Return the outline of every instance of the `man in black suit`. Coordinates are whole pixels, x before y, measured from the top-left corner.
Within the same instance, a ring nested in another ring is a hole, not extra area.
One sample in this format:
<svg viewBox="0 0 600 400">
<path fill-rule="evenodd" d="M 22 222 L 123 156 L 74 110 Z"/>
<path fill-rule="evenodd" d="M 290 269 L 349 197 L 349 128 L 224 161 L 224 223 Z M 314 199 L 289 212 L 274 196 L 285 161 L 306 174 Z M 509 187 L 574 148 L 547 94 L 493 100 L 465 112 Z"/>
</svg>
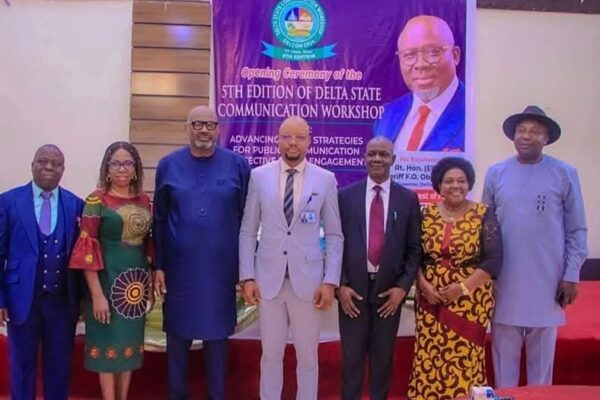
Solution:
<svg viewBox="0 0 600 400">
<path fill-rule="evenodd" d="M 369 354 L 370 400 L 387 398 L 393 360 L 394 344 L 400 318 L 400 307 L 416 276 L 422 258 L 421 241 L 421 217 L 417 194 L 391 181 L 390 168 L 395 159 L 392 141 L 383 137 L 375 137 L 367 144 L 365 161 L 369 177 L 342 190 L 339 195 L 340 212 L 343 232 L 345 239 L 340 287 L 337 292 L 340 307 L 339 318 L 342 352 L 342 387 L 341 396 L 343 400 L 360 399 L 366 358 Z"/>
</svg>

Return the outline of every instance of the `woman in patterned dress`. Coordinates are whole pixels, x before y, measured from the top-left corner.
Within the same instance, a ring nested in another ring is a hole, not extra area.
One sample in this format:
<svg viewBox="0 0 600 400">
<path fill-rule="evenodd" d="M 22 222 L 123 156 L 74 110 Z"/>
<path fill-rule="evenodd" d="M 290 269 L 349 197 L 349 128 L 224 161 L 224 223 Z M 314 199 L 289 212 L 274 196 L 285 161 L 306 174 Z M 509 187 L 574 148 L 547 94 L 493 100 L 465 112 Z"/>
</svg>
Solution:
<svg viewBox="0 0 600 400">
<path fill-rule="evenodd" d="M 439 161 L 433 168 L 431 178 L 433 187 L 442 197 L 442 201 L 428 206 L 423 210 L 422 239 L 424 254 L 424 264 L 418 275 L 417 287 L 415 351 L 407 398 L 417 400 L 445 400 L 467 395 L 472 385 L 486 385 L 485 352 L 485 336 L 494 306 L 491 280 L 500 272 L 502 257 L 502 246 L 499 229 L 493 210 L 482 204 L 469 201 L 466 196 L 474 185 L 475 173 L 471 164 L 462 158 L 448 157 Z"/>
<path fill-rule="evenodd" d="M 127 399 L 132 370 L 140 368 L 142 363 L 145 316 L 153 304 L 153 294 L 149 272 L 151 245 L 149 236 L 151 223 L 150 201 L 143 191 L 143 168 L 137 149 L 128 142 L 115 142 L 107 148 L 101 165 L 98 189 L 87 197 L 81 223 L 81 232 L 70 261 L 70 268 L 83 269 L 89 291 L 86 309 L 86 323 L 85 368 L 98 373 L 103 400 Z"/>
</svg>

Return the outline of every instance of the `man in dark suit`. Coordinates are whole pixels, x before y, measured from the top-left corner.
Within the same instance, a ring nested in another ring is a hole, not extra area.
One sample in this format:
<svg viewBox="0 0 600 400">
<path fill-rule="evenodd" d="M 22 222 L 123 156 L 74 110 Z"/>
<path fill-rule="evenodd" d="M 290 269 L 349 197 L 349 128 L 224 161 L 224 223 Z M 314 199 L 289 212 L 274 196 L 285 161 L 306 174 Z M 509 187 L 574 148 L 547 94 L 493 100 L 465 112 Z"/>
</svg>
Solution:
<svg viewBox="0 0 600 400">
<path fill-rule="evenodd" d="M 382 117 L 375 125 L 374 130 L 375 136 L 385 136 L 393 142 L 395 151 L 464 151 L 465 131 L 465 85 L 457 79 L 456 68 L 460 60 L 461 54 L 460 48 L 455 45 L 454 36 L 447 22 L 435 16 L 423 15 L 410 19 L 400 34 L 397 41 L 400 71 L 404 81 L 410 92 L 385 105 Z"/>
<path fill-rule="evenodd" d="M 68 398 L 75 327 L 79 311 L 81 279 L 80 273 L 68 270 L 68 262 L 71 251 L 78 234 L 77 222 L 83 207 L 83 201 L 70 192 L 58 186 L 64 170 L 64 156 L 56 145 L 44 145 L 38 149 L 31 164 L 33 181 L 23 186 L 12 189 L 0 195 L 0 324 L 7 324 L 12 399 L 25 400 L 35 400 L 38 351 L 40 344 L 42 352 L 44 399 L 60 400 Z"/>
<path fill-rule="evenodd" d="M 343 400 L 360 399 L 366 358 L 369 354 L 370 399 L 387 399 L 393 358 L 394 344 L 400 318 L 400 307 L 416 276 L 421 260 L 421 227 L 420 208 L 416 194 L 390 180 L 390 168 L 394 161 L 393 146 L 389 138 L 375 137 L 367 145 L 365 158 L 368 174 L 367 179 L 358 182 L 340 192 L 339 199 L 342 230 L 345 237 L 340 288 L 337 293 L 340 307 L 339 318 L 342 352 L 342 387 L 341 396 Z"/>
</svg>

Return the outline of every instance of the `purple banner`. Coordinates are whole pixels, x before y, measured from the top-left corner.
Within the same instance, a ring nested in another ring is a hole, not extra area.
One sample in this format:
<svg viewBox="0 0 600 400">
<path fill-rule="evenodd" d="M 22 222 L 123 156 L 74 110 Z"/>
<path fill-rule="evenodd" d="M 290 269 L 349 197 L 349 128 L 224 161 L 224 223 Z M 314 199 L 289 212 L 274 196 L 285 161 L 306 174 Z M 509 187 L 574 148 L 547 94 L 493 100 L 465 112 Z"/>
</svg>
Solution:
<svg viewBox="0 0 600 400">
<path fill-rule="evenodd" d="M 363 157 L 366 142 L 375 135 L 387 136 L 393 141 L 398 161 L 393 170 L 393 179 L 422 193 L 422 199 L 428 203 L 430 190 L 429 177 L 430 166 L 450 151 L 460 154 L 468 153 L 469 138 L 465 139 L 465 79 L 467 0 L 379 0 L 375 2 L 350 2 L 342 0 L 213 0 L 213 20 L 215 72 L 215 106 L 221 122 L 220 131 L 222 144 L 246 156 L 253 167 L 278 158 L 276 136 L 280 123 L 290 115 L 303 116 L 311 126 L 312 143 L 308 156 L 309 161 L 335 172 L 341 187 L 365 176 Z M 420 121 L 416 106 L 422 103 L 431 105 L 427 121 Z M 440 89 L 433 88 L 439 79 L 451 82 Z M 412 18 L 424 15 L 440 17 L 428 17 L 419 22 Z M 426 32 L 428 25 L 434 36 Z"/>
</svg>

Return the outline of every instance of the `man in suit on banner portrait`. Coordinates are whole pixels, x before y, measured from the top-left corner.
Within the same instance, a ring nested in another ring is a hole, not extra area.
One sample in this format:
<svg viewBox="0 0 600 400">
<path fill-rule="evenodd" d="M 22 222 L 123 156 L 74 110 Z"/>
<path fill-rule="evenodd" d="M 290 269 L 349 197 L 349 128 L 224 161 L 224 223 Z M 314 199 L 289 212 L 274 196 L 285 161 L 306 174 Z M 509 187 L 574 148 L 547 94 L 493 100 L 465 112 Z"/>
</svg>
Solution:
<svg viewBox="0 0 600 400">
<path fill-rule="evenodd" d="M 41 352 L 44 399 L 68 399 L 75 328 L 79 311 L 80 291 L 83 283 L 80 272 L 68 269 L 69 256 L 79 232 L 78 220 L 83 208 L 83 201 L 70 192 L 58 186 L 64 171 L 64 155 L 57 146 L 49 144 L 41 147 L 36 151 L 31 167 L 33 178 L 32 182 L 0 194 L 0 324 L 7 324 L 11 390 L 11 399 L 30 400 L 36 399 L 36 384 L 38 352 L 41 345 Z"/>
<path fill-rule="evenodd" d="M 369 391 L 371 400 L 387 399 L 393 361 L 394 345 L 399 323 L 402 304 L 416 276 L 421 260 L 421 216 L 417 194 L 390 180 L 390 168 L 395 160 L 391 140 L 377 136 L 369 141 L 366 148 L 365 161 L 369 177 L 341 190 L 339 199 L 344 245 L 341 280 L 338 292 L 340 329 L 342 353 L 342 383 L 341 400 L 360 400 L 361 396 L 365 362 L 369 355 Z"/>
<path fill-rule="evenodd" d="M 407 151 L 465 151 L 465 84 L 460 82 L 456 74 L 456 67 L 460 61 L 461 51 L 455 42 L 453 33 L 447 22 L 437 16 L 421 15 L 409 20 L 398 37 L 397 48 L 401 75 L 410 92 L 385 105 L 382 117 L 376 123 L 374 129 L 375 136 L 385 136 L 393 142 L 395 153 Z"/>
<path fill-rule="evenodd" d="M 260 380 L 260 396 L 262 400 L 277 400 L 281 399 L 283 380 L 283 355 L 288 336 L 288 324 L 291 328 L 297 359 L 298 400 L 317 400 L 318 380 L 318 348 L 323 312 L 332 306 L 335 288 L 339 285 L 343 241 L 338 208 L 338 195 L 334 174 L 305 160 L 311 140 L 309 124 L 301 117 L 288 117 L 280 126 L 278 137 L 280 159 L 254 169 L 251 174 L 240 234 L 240 276 L 244 298 L 247 304 L 258 304 L 262 349 Z M 325 255 L 321 249 L 320 238 L 321 225 L 324 232 L 326 244 Z M 261 230 L 257 248 L 259 226 Z"/>
</svg>

